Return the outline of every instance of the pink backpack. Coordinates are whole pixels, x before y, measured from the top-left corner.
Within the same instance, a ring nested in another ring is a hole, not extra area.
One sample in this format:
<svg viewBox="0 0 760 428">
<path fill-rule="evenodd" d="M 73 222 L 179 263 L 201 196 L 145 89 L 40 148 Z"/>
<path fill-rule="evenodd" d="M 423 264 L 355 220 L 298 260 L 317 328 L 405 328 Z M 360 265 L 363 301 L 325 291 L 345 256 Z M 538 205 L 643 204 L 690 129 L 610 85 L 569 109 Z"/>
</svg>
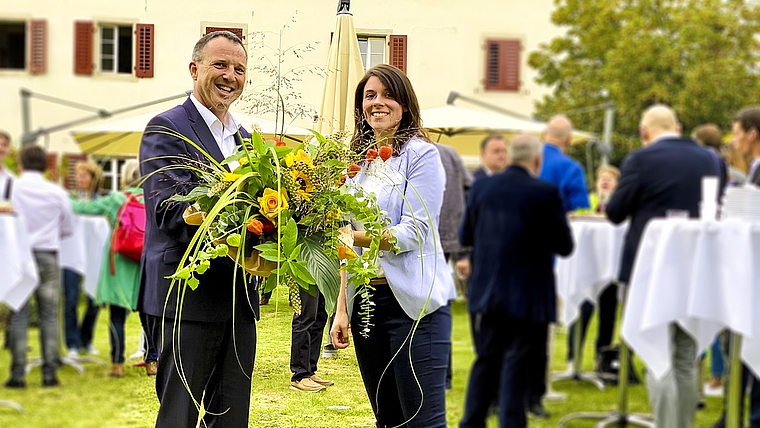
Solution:
<svg viewBox="0 0 760 428">
<path fill-rule="evenodd" d="M 136 261 L 140 261 L 143 248 L 146 218 L 145 207 L 144 203 L 139 201 L 138 197 L 144 195 L 141 193 L 137 195 L 127 195 L 129 199 L 122 204 L 117 215 L 118 223 L 112 237 L 111 254 L 111 273 L 115 274 L 113 259 L 114 251 Z"/>
</svg>

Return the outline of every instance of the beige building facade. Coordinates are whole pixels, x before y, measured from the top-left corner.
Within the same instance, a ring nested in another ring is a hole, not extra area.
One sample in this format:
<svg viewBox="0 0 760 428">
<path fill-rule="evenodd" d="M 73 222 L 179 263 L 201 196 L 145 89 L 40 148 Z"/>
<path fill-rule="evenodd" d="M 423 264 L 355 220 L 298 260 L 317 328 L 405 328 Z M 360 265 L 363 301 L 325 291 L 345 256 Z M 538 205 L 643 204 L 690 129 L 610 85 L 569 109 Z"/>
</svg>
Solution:
<svg viewBox="0 0 760 428">
<path fill-rule="evenodd" d="M 287 121 L 300 127 L 311 127 L 320 102 L 323 78 L 318 74 L 327 59 L 338 0 L 230 0 L 223 2 L 163 0 L 130 0 L 114 2 L 98 0 L 28 0 L 5 4 L 0 17 L 0 128 L 9 131 L 18 147 L 26 124 L 33 131 L 92 116 L 100 109 L 110 111 L 174 95 L 192 88 L 188 67 L 193 44 L 206 31 L 216 28 L 229 28 L 244 34 L 249 53 L 249 82 L 246 89 L 247 99 L 232 106 L 234 110 L 273 119 L 275 115 L 251 108 L 258 93 L 273 83 L 259 67 L 277 63 L 277 49 L 311 47 L 297 56 L 291 50 L 282 55 L 281 72 L 296 78 L 290 91 L 298 97 L 290 101 L 299 105 L 300 117 Z M 529 116 L 533 110 L 533 102 L 549 90 L 534 83 L 535 73 L 526 65 L 528 53 L 563 31 L 550 23 L 553 0 L 520 1 L 516 0 L 354 0 L 350 4 L 366 64 L 391 63 L 405 69 L 414 86 L 423 109 L 445 105 L 450 90 Z M 72 154 L 80 150 L 70 135 L 70 130 L 87 124 L 44 135 L 37 139 L 53 151 Z M 32 95 L 27 116 L 22 113 L 21 89 L 92 108 L 88 110 L 63 105 Z M 168 108 L 183 101 L 179 99 L 116 116 L 123 117 Z M 128 154 L 113 152 L 114 158 L 122 158 Z"/>
</svg>

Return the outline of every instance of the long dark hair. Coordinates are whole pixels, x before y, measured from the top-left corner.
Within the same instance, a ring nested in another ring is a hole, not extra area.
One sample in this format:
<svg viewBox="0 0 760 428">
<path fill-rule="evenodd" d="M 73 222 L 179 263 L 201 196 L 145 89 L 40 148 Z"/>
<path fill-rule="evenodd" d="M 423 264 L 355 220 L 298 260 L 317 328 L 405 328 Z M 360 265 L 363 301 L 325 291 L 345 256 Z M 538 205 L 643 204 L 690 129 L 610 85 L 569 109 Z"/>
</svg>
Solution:
<svg viewBox="0 0 760 428">
<path fill-rule="evenodd" d="M 386 143 L 392 147 L 395 155 L 399 154 L 402 146 L 412 137 L 418 137 L 429 141 L 427 133 L 422 127 L 422 123 L 419 104 L 411 83 L 407 76 L 398 68 L 385 64 L 380 64 L 368 70 L 358 84 L 355 93 L 355 129 L 350 148 L 360 155 L 364 153 L 368 147 L 375 144 L 375 136 L 374 131 L 364 116 L 363 109 L 364 89 L 368 80 L 373 76 L 377 77 L 398 103 L 405 109 L 394 137 Z"/>
</svg>

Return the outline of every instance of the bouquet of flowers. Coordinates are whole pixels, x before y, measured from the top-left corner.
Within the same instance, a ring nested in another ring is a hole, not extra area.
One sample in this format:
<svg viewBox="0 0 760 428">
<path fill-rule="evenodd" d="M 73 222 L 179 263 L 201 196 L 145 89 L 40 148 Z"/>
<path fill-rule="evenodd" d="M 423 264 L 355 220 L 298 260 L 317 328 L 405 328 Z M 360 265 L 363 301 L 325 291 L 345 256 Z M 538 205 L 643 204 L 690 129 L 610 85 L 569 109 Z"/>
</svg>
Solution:
<svg viewBox="0 0 760 428">
<path fill-rule="evenodd" d="M 200 226 L 172 279 L 195 289 L 199 284 L 197 277 L 207 270 L 212 258 L 229 256 L 235 260 L 244 273 L 268 278 L 263 283 L 263 293 L 272 290 L 282 283 L 287 284 L 294 309 L 300 313 L 299 286 L 315 295 L 317 287 L 325 297 L 328 312 L 334 309 L 340 285 L 340 268 L 351 273 L 350 283 L 360 295 L 371 296 L 372 290 L 368 280 L 376 276 L 376 265 L 381 237 L 388 224 L 373 195 L 364 193 L 360 188 L 350 188 L 345 180 L 359 172 L 359 156 L 348 148 L 347 144 L 327 138 L 313 131 L 315 135 L 311 142 L 292 149 L 276 139 L 264 141 L 258 132 L 253 132 L 250 139 L 244 139 L 232 155 L 219 164 L 209 157 L 211 164 L 190 161 L 191 165 L 181 165 L 193 170 L 200 180 L 187 194 L 176 194 L 171 200 L 193 203 L 185 212 L 186 223 Z M 367 234 L 372 237 L 371 246 L 359 257 L 352 249 L 353 239 L 347 224 L 354 220 L 362 223 Z M 365 324 L 362 333 L 369 331 L 372 308 L 370 302 L 358 314 Z M 230 172 L 221 165 L 235 163 L 239 164 Z M 159 130 L 172 133 L 197 147 L 192 141 L 169 130 Z"/>
</svg>

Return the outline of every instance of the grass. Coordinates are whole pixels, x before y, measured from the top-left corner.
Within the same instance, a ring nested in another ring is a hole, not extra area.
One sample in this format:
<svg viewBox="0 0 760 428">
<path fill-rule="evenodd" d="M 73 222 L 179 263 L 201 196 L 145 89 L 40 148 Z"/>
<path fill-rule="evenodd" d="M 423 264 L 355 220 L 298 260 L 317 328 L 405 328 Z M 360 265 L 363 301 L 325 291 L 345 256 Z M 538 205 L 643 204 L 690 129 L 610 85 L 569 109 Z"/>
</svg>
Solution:
<svg viewBox="0 0 760 428">
<path fill-rule="evenodd" d="M 280 292 L 280 296 L 263 309 L 258 328 L 257 356 L 253 380 L 249 426 L 258 428 L 279 427 L 374 427 L 374 419 L 360 376 L 352 348 L 341 352 L 339 359 L 320 360 L 319 373 L 323 378 L 334 380 L 337 384 L 323 393 L 313 394 L 289 390 L 290 323 L 293 311 L 287 306 L 286 293 Z M 125 379 L 114 379 L 104 376 L 104 368 L 89 363 L 83 376 L 68 366 L 58 370 L 62 387 L 46 389 L 40 388 L 41 376 L 38 368 L 27 376 L 27 389 L 19 391 L 0 387 L 0 398 L 16 401 L 26 409 L 23 415 L 8 407 L 0 407 L 0 427 L 58 428 L 117 427 L 153 427 L 158 406 L 154 388 L 154 378 L 148 378 L 143 368 L 134 368 L 127 364 Z M 456 302 L 453 307 L 453 338 L 454 378 L 453 389 L 447 393 L 448 426 L 456 427 L 462 416 L 468 374 L 474 356 L 469 335 L 469 328 L 465 305 Z M 586 383 L 563 382 L 554 384 L 554 390 L 568 394 L 567 402 L 545 404 L 552 417 L 547 420 L 529 420 L 529 428 L 556 427 L 562 415 L 580 411 L 606 412 L 615 408 L 617 400 L 616 387 L 608 388 L 603 392 Z M 717 419 L 722 408 L 722 398 L 708 398 L 707 409 L 697 413 L 696 427 L 708 427 Z M 95 343 L 101 356 L 109 358 L 107 311 L 102 311 L 99 317 Z M 629 405 L 632 412 L 649 412 L 645 386 L 639 385 L 630 388 Z M 140 329 L 138 317 L 134 314 L 127 319 L 127 356 L 138 347 Z M 557 334 L 551 370 L 565 370 L 566 335 Z M 593 366 L 593 343 L 596 327 L 592 324 L 584 352 L 584 368 L 590 370 Z M 10 354 L 0 351 L 0 380 L 4 381 L 9 372 Z M 39 344 L 36 328 L 30 331 L 31 355 L 39 355 Z M 568 427 L 592 427 L 594 421 L 576 421 Z M 351 410 L 332 410 L 329 406 L 349 406 Z M 489 428 L 499 426 L 493 417 L 488 423 Z"/>
</svg>

